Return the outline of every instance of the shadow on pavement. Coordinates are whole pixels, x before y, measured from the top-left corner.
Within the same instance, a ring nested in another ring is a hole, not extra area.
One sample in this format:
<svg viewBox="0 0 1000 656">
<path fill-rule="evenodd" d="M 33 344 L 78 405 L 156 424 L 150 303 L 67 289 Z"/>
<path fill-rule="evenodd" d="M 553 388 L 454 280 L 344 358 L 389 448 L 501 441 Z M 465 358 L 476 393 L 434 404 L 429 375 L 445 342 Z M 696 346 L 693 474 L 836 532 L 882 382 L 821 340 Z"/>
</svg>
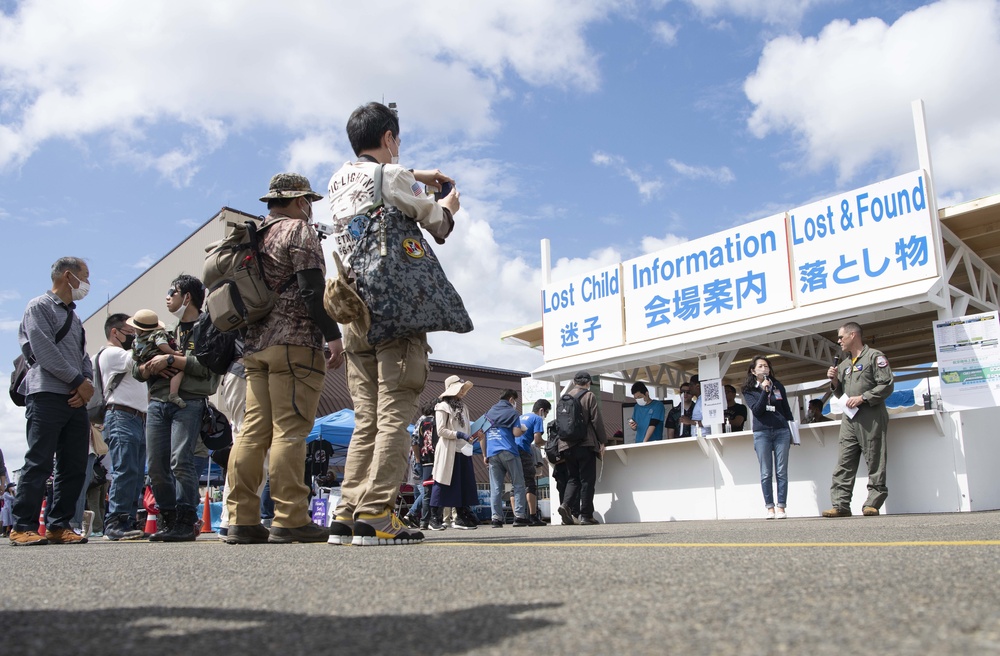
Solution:
<svg viewBox="0 0 1000 656">
<path fill-rule="evenodd" d="M 52 610 L 0 611 L 5 646 L 21 651 L 60 653 L 69 648 L 71 653 L 105 653 L 178 654 L 188 653 L 303 654 L 343 653 L 397 656 L 414 648 L 418 653 L 437 654 L 463 653 L 498 643 L 514 635 L 564 624 L 547 618 L 550 609 L 561 607 L 562 603 L 508 604 L 488 604 L 443 613 L 363 616 L 325 616 L 247 609 L 226 609 L 207 607 L 155 607 L 115 608 L 80 611 Z"/>
</svg>

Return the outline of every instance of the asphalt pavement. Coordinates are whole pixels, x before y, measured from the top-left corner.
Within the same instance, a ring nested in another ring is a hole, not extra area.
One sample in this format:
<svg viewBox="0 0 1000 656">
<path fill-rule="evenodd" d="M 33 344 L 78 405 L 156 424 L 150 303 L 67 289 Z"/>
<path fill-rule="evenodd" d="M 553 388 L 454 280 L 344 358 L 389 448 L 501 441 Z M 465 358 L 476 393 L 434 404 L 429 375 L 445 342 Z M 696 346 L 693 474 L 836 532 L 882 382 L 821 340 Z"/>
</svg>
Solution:
<svg viewBox="0 0 1000 656">
<path fill-rule="evenodd" d="M 325 545 L 225 545 L 207 535 L 192 543 L 111 542 L 98 538 L 83 546 L 0 547 L 0 653 L 135 654 L 596 654 L 1000 654 L 1000 512 L 823 519 L 747 520 L 515 528 L 432 531 L 423 544 L 403 547 L 349 547 Z"/>
</svg>

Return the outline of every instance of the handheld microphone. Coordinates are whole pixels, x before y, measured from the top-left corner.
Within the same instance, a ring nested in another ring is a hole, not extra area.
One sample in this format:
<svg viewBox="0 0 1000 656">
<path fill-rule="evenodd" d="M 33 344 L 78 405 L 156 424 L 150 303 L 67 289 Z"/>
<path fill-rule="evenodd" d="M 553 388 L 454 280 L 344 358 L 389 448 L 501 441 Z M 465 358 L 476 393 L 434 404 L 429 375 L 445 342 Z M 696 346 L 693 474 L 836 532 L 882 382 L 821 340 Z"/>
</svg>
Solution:
<svg viewBox="0 0 1000 656">
<path fill-rule="evenodd" d="M 833 366 L 836 367 L 839 365 L 840 360 L 840 356 L 835 356 L 834 358 L 834 362 Z"/>
</svg>

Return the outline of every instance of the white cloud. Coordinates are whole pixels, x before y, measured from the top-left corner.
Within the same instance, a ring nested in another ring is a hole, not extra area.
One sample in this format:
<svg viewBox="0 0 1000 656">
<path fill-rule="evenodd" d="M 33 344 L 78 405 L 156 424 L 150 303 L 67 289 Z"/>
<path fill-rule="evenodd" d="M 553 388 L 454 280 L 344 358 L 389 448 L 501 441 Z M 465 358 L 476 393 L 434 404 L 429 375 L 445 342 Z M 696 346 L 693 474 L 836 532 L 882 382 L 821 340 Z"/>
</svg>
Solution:
<svg viewBox="0 0 1000 656">
<path fill-rule="evenodd" d="M 735 176 L 729 168 L 725 166 L 717 168 L 713 168 L 706 166 L 695 166 L 689 165 L 674 159 L 669 159 L 668 163 L 677 173 L 686 178 L 693 179 L 703 179 L 713 181 L 722 184 L 727 184 L 735 180 Z"/>
<path fill-rule="evenodd" d="M 651 29 L 655 39 L 660 42 L 668 46 L 676 45 L 677 41 L 677 36 L 679 28 L 677 26 L 665 21 L 657 21 L 652 25 Z"/>
<path fill-rule="evenodd" d="M 725 16 L 735 16 L 760 21 L 771 25 L 788 26 L 797 25 L 809 8 L 823 4 L 830 4 L 837 0 L 686 0 L 701 14 L 706 18 L 713 19 Z"/>
<path fill-rule="evenodd" d="M 43 227 L 56 227 L 66 225 L 69 223 L 67 219 L 59 217 L 59 218 L 41 221 L 38 222 L 37 225 Z"/>
<path fill-rule="evenodd" d="M 836 168 L 843 184 L 867 166 L 879 166 L 883 176 L 917 168 L 911 101 L 924 99 L 938 196 L 974 197 L 992 192 L 1000 175 L 1000 158 L 996 158 L 995 145 L 1000 142 L 1000 30 L 1000 4 L 995 0 L 943 0 L 906 13 L 890 26 L 879 19 L 831 22 L 816 37 L 782 36 L 766 44 L 756 71 L 744 82 L 745 93 L 755 107 L 747 125 L 753 134 L 762 138 L 770 134 L 788 132 L 798 137 L 805 166 L 815 171 L 830 165 Z"/>
<path fill-rule="evenodd" d="M 131 268 L 138 269 L 145 271 L 156 262 L 158 258 L 151 254 L 144 255 L 138 260 L 131 265 Z"/>
<path fill-rule="evenodd" d="M 663 182 L 658 178 L 647 179 L 638 172 L 631 168 L 623 157 L 609 154 L 598 151 L 592 155 L 591 162 L 599 166 L 611 167 L 621 175 L 630 180 L 636 187 L 643 201 L 648 202 L 658 195 L 663 186 Z"/>
<path fill-rule="evenodd" d="M 18 331 L 21 323 L 21 319 L 15 319 L 13 320 L 0 320 L 0 332 L 11 332 Z"/>
<path fill-rule="evenodd" d="M 615 10 L 618 1 L 595 4 L 560 0 L 544 3 L 522 0 L 499 3 L 455 3 L 429 8 L 400 0 L 381 3 L 376 11 L 364 4 L 331 4 L 294 0 L 280 2 L 222 0 L 207 4 L 191 0 L 152 4 L 139 10 L 128 0 L 107 0 L 98 12 L 82 3 L 28 0 L 0 20 L 0 168 L 19 165 L 47 140 L 108 136 L 122 161 L 156 170 L 174 185 L 185 186 L 197 172 L 199 159 L 220 146 L 231 132 L 262 125 L 288 130 L 292 141 L 330 125 L 342 126 L 351 110 L 362 101 L 383 97 L 397 101 L 408 129 L 478 136 L 495 128 L 491 103 L 504 95 L 507 76 L 516 75 L 531 85 L 552 85 L 587 91 L 598 88 L 597 58 L 583 38 L 586 27 Z M 151 143 L 148 128 L 166 126 L 179 136 L 166 143 Z M 372 47 L 373 39 L 408 56 L 394 57 Z M 290 155 L 308 160 L 308 153 L 301 149 Z"/>
</svg>

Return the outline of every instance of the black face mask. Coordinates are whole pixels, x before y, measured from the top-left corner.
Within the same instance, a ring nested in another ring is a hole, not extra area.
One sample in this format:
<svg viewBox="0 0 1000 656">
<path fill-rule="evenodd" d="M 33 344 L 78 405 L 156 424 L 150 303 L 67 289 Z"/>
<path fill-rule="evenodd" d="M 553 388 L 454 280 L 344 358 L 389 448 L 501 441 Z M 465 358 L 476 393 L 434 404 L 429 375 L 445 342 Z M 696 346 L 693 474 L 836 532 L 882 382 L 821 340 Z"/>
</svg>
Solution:
<svg viewBox="0 0 1000 656">
<path fill-rule="evenodd" d="M 135 339 L 135 335 L 130 334 L 125 336 L 125 338 L 120 345 L 123 350 L 131 350 Z"/>
</svg>

